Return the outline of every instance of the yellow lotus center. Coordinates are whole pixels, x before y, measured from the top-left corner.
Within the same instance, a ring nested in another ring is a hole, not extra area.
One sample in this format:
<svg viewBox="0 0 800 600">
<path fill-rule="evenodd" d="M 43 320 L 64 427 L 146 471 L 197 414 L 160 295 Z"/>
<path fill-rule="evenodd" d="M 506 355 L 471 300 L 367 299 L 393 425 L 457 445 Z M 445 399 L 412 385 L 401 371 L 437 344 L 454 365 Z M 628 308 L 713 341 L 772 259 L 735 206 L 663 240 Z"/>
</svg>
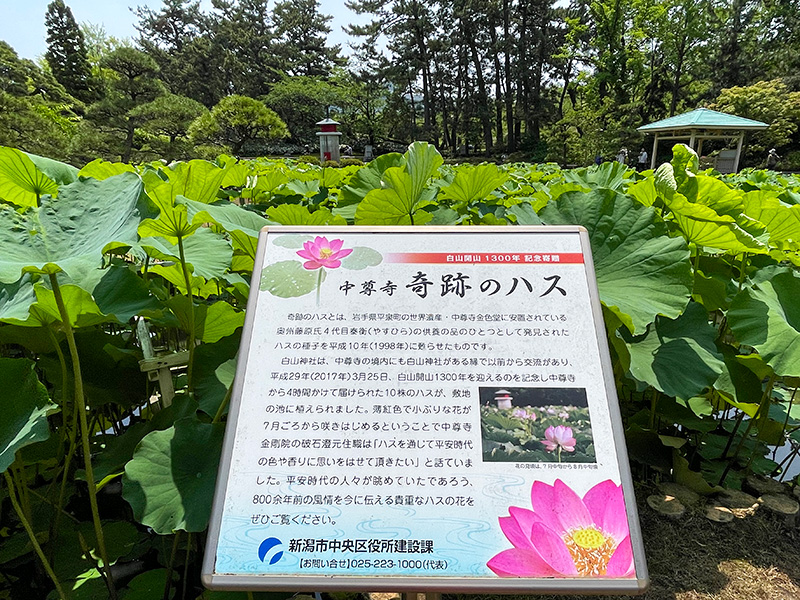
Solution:
<svg viewBox="0 0 800 600">
<path fill-rule="evenodd" d="M 605 576 L 607 569 L 608 563 L 616 549 L 615 539 L 608 537 L 594 527 L 570 531 L 564 539 L 566 545 L 575 564 L 579 577 L 590 577 Z"/>
<path fill-rule="evenodd" d="M 601 532 L 593 528 L 588 528 L 575 531 L 572 534 L 572 538 L 579 547 L 586 549 L 595 549 L 601 547 L 605 542 L 605 538 Z"/>
<path fill-rule="evenodd" d="M 321 248 L 319 251 L 320 258 L 325 259 L 329 257 L 333 254 L 333 250 L 329 248 Z"/>
</svg>

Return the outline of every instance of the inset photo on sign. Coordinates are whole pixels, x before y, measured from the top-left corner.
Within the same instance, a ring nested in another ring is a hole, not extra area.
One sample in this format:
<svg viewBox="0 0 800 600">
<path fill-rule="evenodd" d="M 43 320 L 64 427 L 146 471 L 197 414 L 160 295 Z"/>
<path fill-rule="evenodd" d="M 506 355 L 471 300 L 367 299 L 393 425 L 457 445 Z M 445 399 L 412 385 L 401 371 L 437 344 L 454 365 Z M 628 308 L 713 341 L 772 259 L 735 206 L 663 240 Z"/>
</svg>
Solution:
<svg viewBox="0 0 800 600">
<path fill-rule="evenodd" d="M 481 419 L 483 462 L 527 462 L 592 463 L 596 461 L 586 390 L 582 388 L 498 387 L 480 387 L 479 392 Z"/>
</svg>

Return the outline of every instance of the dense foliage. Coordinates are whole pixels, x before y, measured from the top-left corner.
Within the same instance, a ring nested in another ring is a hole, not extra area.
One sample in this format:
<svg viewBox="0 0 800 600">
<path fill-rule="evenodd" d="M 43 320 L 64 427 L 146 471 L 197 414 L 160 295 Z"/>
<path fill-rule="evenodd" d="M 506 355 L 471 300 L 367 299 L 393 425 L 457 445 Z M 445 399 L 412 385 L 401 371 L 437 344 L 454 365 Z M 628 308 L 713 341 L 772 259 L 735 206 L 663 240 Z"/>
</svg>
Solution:
<svg viewBox="0 0 800 600">
<path fill-rule="evenodd" d="M 800 377 L 800 179 L 757 170 L 726 177 L 699 171 L 697 155 L 676 145 L 672 161 L 641 175 L 617 163 L 566 171 L 552 165 L 445 165 L 437 149 L 420 141 L 403 154 L 387 154 L 362 167 L 324 168 L 289 161 L 232 159 L 133 165 L 95 160 L 80 169 L 6 147 L 0 149 L 0 443 L 2 528 L 0 596 L 8 597 L 233 598 L 237 595 L 203 592 L 198 579 L 213 488 L 259 229 L 267 224 L 482 225 L 580 224 L 588 229 L 632 464 L 639 477 L 672 478 L 705 494 L 723 486 L 737 487 L 748 472 L 781 475 L 800 450 L 800 412 L 795 399 Z M 496 410 L 491 419 L 512 420 L 514 440 L 496 440 L 508 450 L 559 460 L 592 456 L 591 434 L 580 408 L 565 407 L 571 431 L 555 431 L 546 407 L 524 414 Z M 774 460 L 778 446 L 787 454 L 781 465 Z M 158 361 L 177 370 L 158 372 Z"/>
<path fill-rule="evenodd" d="M 52 0 L 46 18 L 48 37 L 47 63 L 39 65 L 0 50 L 0 73 L 28 71 L 27 81 L 14 78 L 14 90 L 0 91 L 0 143 L 82 164 L 97 156 L 110 160 L 150 161 L 168 155 L 183 159 L 208 157 L 187 144 L 170 144 L 168 135 L 147 129 L 147 120 L 128 113 L 120 129 L 120 84 L 128 76 L 113 56 L 123 49 L 138 54 L 137 63 L 148 63 L 146 80 L 158 86 L 157 93 L 192 101 L 168 125 L 172 136 L 189 139 L 189 124 L 232 94 L 263 102 L 288 126 L 289 138 L 278 143 L 269 136 L 213 151 L 245 156 L 300 154 L 304 146 L 315 146 L 314 124 L 329 114 L 342 122 L 343 142 L 360 152 L 367 143 L 386 151 L 401 149 L 412 140 L 427 140 L 448 156 L 475 154 L 514 155 L 515 160 L 556 161 L 563 165 L 590 165 L 596 156 L 611 158 L 624 146 L 633 153 L 652 140 L 635 131 L 641 125 L 705 105 L 767 122 L 771 129 L 750 135 L 743 165 L 764 167 L 767 149 L 777 147 L 783 169 L 800 169 L 800 138 L 796 129 L 800 105 L 798 0 L 490 0 L 349 0 L 360 24 L 347 27 L 351 49 L 346 52 L 330 41 L 330 17 L 321 13 L 319 0 L 215 0 L 209 4 L 190 0 L 162 0 L 160 5 L 135 9 L 137 40 L 113 40 L 88 24 L 79 29 L 63 0 Z M 708 140 L 705 153 L 721 151 L 725 142 Z M 8 112 L 25 115 L 18 122 L 2 118 Z M 132 103 L 145 106 L 154 99 L 142 96 Z M 49 134 L 35 136 L 35 124 Z"/>
</svg>

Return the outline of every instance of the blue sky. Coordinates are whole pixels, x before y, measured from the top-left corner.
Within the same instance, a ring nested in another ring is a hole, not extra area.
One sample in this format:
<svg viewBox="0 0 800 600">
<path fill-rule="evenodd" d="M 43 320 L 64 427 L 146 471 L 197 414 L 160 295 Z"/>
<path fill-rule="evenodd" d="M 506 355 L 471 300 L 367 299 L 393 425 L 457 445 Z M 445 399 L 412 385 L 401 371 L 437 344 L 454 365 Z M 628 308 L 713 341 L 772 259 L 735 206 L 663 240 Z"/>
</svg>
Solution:
<svg viewBox="0 0 800 600">
<path fill-rule="evenodd" d="M 21 57 L 35 59 L 46 51 L 46 33 L 44 23 L 44 18 L 49 0 L 0 0 L 0 39 L 10 44 Z M 161 0 L 65 0 L 79 23 L 87 22 L 103 25 L 108 35 L 122 38 L 135 36 L 136 32 L 133 27 L 135 16 L 129 8 L 144 5 L 156 8 L 161 5 Z M 342 26 L 350 23 L 357 17 L 345 7 L 344 0 L 321 0 L 321 12 L 333 16 L 333 20 L 330 24 L 333 30 L 330 36 L 331 43 L 338 43 L 346 50 L 348 36 L 341 31 Z M 204 9 L 210 8 L 210 0 L 202 0 L 201 4 Z M 359 22 L 365 22 L 369 19 L 358 17 Z"/>
</svg>

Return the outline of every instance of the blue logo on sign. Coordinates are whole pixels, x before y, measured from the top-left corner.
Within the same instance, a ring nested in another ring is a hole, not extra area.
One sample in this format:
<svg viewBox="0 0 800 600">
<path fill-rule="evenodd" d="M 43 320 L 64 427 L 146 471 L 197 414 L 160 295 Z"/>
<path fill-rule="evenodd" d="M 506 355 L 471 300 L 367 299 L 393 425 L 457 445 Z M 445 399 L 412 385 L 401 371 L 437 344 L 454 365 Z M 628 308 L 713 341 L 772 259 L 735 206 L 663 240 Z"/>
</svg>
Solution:
<svg viewBox="0 0 800 600">
<path fill-rule="evenodd" d="M 283 555 L 283 550 L 276 549 L 283 543 L 278 538 L 271 537 L 264 540 L 260 545 L 258 551 L 258 557 L 263 562 L 269 557 L 268 563 L 272 565 L 279 561 Z"/>
</svg>

